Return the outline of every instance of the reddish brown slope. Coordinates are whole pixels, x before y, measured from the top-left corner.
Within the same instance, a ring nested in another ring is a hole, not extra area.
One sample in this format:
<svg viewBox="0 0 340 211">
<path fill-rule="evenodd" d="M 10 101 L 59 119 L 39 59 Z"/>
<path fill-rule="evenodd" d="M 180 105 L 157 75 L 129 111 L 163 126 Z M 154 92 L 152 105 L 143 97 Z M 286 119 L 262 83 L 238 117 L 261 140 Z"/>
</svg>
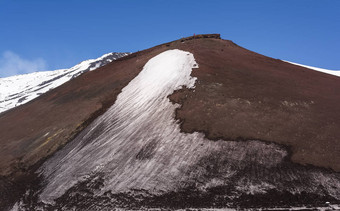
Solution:
<svg viewBox="0 0 340 211">
<path fill-rule="evenodd" d="M 278 60 L 266 57 L 247 50 L 236 45 L 229 41 L 212 39 L 203 39 L 181 44 L 182 48 L 193 52 L 200 68 L 192 74 L 199 78 L 194 92 L 186 90 L 175 94 L 170 98 L 184 105 L 177 112 L 177 117 L 183 121 L 182 128 L 184 132 L 203 131 L 211 139 L 222 138 L 226 140 L 234 139 L 256 139 L 265 140 L 292 146 L 292 157 L 293 161 L 304 164 L 312 164 L 318 166 L 327 167 L 340 171 L 340 107 L 340 78 L 297 66 Z"/>
</svg>

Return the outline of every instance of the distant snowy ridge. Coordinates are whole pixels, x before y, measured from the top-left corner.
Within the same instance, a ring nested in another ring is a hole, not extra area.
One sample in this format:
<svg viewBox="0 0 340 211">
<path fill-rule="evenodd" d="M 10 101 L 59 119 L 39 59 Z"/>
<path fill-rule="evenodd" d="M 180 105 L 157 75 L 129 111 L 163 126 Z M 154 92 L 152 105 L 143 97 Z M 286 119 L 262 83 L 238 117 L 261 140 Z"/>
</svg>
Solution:
<svg viewBox="0 0 340 211">
<path fill-rule="evenodd" d="M 34 73 L 13 76 L 5 78 L 0 78 L 0 113 L 10 109 L 17 106 L 24 104 L 34 99 L 44 93 L 59 86 L 72 79 L 86 72 L 94 70 L 111 62 L 121 57 L 128 55 L 130 53 L 108 53 L 96 59 L 90 59 L 82 62 L 69 69 L 62 69 L 51 71 L 34 72 Z"/>
<path fill-rule="evenodd" d="M 325 73 L 333 75 L 340 77 L 340 70 L 331 70 L 315 67 L 309 66 L 296 63 L 287 61 L 285 61 L 285 62 L 300 66 L 310 69 Z"/>
</svg>

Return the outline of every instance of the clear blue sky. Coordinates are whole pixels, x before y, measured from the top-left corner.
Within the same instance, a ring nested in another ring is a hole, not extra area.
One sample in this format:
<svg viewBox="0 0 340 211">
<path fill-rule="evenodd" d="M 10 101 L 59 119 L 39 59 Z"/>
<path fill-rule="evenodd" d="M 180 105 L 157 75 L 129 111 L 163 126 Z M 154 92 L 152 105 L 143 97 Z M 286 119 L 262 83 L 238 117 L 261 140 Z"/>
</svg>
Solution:
<svg viewBox="0 0 340 211">
<path fill-rule="evenodd" d="M 229 39 L 246 48 L 268 56 L 308 65 L 330 69 L 340 69 L 340 0 L 334 0 L 236 0 L 232 1 L 224 0 L 123 0 L 117 1 L 111 0 L 0 0 L 0 77 L 42 69 L 49 70 L 70 67 L 85 59 L 96 58 L 108 52 L 132 52 L 194 34 L 209 33 L 220 33 L 223 39 Z"/>
</svg>

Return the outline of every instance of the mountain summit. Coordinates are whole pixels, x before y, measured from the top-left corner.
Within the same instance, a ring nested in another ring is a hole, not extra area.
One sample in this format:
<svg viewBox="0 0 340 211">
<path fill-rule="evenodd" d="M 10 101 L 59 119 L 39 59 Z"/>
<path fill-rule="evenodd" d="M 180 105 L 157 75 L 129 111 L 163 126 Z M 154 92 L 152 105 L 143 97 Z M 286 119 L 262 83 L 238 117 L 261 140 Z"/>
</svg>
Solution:
<svg viewBox="0 0 340 211">
<path fill-rule="evenodd" d="M 0 206 L 20 210 L 40 209 L 45 210 L 97 210 L 121 208 L 132 209 L 162 208 L 171 209 L 198 208 L 262 208 L 308 206 L 317 207 L 340 203 L 340 139 L 340 78 L 251 52 L 230 41 L 221 39 L 217 33 L 190 37 L 167 43 L 117 59 L 93 71 L 85 73 L 23 105 L 0 114 Z"/>
</svg>

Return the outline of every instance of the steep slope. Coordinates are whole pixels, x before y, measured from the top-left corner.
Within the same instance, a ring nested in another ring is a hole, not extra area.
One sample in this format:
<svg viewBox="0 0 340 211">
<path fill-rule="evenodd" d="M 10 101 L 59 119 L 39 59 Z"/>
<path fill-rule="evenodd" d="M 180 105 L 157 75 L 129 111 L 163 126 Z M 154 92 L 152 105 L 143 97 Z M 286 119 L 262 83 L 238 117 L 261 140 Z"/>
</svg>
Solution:
<svg viewBox="0 0 340 211">
<path fill-rule="evenodd" d="M 66 209 L 99 210 L 123 207 L 130 208 L 156 207 L 171 208 L 303 206 L 323 206 L 327 200 L 333 203 L 340 203 L 340 178 L 338 162 L 339 156 L 339 108 L 339 78 L 266 57 L 244 49 L 229 41 L 219 39 L 219 35 L 204 35 L 179 40 L 126 56 L 95 71 L 86 73 L 24 105 L 0 115 L 1 172 L 0 191 L 7 194 L 9 189 L 18 191 L 7 197 L 6 205 L 16 202 L 15 209 Z M 26 190 L 18 187 L 23 182 L 28 189 L 23 197 L 18 196 Z M 32 173 L 36 170 L 40 175 L 37 181 Z"/>
<path fill-rule="evenodd" d="M 63 69 L 52 71 L 38 72 L 34 73 L 15 76 L 4 78 L 0 78 L 0 113 L 12 108 L 26 103 L 32 100 L 42 94 L 88 71 L 91 71 L 105 65 L 110 62 L 124 56 L 128 55 L 128 53 L 110 53 L 102 56 L 96 59 L 92 59 L 84 61 L 77 65 L 69 69 Z"/>
</svg>

